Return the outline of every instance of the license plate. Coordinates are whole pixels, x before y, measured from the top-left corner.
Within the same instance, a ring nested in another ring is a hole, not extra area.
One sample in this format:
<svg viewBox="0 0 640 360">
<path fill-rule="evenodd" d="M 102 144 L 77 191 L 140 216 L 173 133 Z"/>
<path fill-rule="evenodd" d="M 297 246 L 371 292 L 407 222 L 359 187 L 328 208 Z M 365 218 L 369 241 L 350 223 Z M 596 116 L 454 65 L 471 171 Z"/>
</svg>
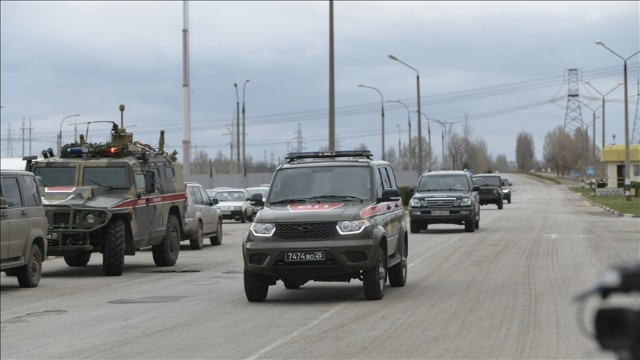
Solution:
<svg viewBox="0 0 640 360">
<path fill-rule="evenodd" d="M 58 233 L 48 233 L 47 235 L 47 239 L 58 239 Z"/>
<path fill-rule="evenodd" d="M 300 251 L 298 252 L 285 252 L 285 260 L 294 262 L 299 261 L 321 261 L 325 260 L 325 251 Z"/>
<path fill-rule="evenodd" d="M 445 215 L 449 215 L 449 211 L 432 211 L 432 215 L 438 216 Z"/>
<path fill-rule="evenodd" d="M 231 211 L 229 210 L 221 210 L 220 212 L 222 213 L 220 214 L 227 215 L 231 214 Z"/>
</svg>

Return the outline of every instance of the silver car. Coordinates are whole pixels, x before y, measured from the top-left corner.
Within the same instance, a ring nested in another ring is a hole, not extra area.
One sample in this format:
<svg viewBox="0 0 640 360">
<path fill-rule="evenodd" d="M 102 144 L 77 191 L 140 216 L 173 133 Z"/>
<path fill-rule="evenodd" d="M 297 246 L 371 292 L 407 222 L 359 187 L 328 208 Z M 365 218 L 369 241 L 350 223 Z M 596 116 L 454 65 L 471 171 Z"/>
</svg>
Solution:
<svg viewBox="0 0 640 360">
<path fill-rule="evenodd" d="M 48 223 L 35 176 L 30 172 L 25 171 L 1 170 L 0 200 L 1 227 L 0 250 L 0 270 L 4 271 L 8 276 L 17 276 L 19 285 L 24 288 L 36 287 L 39 283 L 42 271 L 42 263 L 47 257 L 47 231 Z"/>
<path fill-rule="evenodd" d="M 192 182 L 186 182 L 187 205 L 187 209 L 185 213 L 185 224 L 184 228 L 185 236 L 190 242 L 191 249 L 195 250 L 202 249 L 203 245 L 203 239 L 209 237 L 212 246 L 219 245 L 222 243 L 223 234 L 222 225 L 222 217 L 220 211 L 216 205 L 218 201 L 210 199 L 205 189 L 201 184 Z"/>
<path fill-rule="evenodd" d="M 222 214 L 223 219 L 233 219 L 244 223 L 247 221 L 253 221 L 255 210 L 250 201 L 251 196 L 246 189 L 229 189 L 218 191 L 213 198 L 219 201 L 218 207 Z"/>
</svg>

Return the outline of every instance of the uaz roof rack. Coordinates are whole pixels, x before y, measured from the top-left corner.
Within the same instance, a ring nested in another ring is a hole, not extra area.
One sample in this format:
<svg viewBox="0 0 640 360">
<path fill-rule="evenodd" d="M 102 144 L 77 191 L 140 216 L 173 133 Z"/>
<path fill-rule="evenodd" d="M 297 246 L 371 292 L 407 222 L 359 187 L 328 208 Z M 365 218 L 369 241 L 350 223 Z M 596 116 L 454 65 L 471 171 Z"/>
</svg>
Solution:
<svg viewBox="0 0 640 360">
<path fill-rule="evenodd" d="M 323 158 L 342 158 L 346 157 L 357 158 L 366 158 L 371 160 L 373 156 L 370 150 L 352 150 L 350 151 L 344 151 L 322 152 L 291 152 L 287 154 L 285 158 L 287 161 L 287 163 L 298 160 L 302 159 Z"/>
</svg>

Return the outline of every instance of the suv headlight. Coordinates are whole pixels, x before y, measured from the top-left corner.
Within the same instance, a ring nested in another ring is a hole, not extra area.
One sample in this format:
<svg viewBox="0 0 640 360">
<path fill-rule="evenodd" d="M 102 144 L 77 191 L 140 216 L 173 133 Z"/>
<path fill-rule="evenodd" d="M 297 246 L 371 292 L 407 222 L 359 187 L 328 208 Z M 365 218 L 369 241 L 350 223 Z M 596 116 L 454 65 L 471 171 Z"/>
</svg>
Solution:
<svg viewBox="0 0 640 360">
<path fill-rule="evenodd" d="M 415 198 L 411 198 L 410 203 L 409 203 L 411 207 L 421 207 L 423 204 L 420 199 Z"/>
<path fill-rule="evenodd" d="M 342 221 L 338 222 L 337 227 L 339 233 L 343 235 L 346 234 L 353 234 L 361 232 L 361 231 L 370 224 L 367 220 L 356 220 L 354 221 Z"/>
<path fill-rule="evenodd" d="M 464 197 L 466 198 L 462 198 L 460 202 L 460 206 L 468 206 L 472 205 L 472 199 L 469 197 Z"/>
<path fill-rule="evenodd" d="M 272 236 L 275 231 L 275 224 L 269 223 L 252 223 L 252 224 L 250 228 L 251 232 L 256 236 Z"/>
</svg>

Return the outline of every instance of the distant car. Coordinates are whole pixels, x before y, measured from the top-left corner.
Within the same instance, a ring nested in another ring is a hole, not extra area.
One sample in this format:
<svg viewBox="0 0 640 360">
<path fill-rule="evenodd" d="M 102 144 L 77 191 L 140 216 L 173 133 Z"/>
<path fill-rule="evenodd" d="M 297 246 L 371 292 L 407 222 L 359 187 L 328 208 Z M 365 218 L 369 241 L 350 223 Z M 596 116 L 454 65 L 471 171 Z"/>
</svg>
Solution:
<svg viewBox="0 0 640 360">
<path fill-rule="evenodd" d="M 222 226 L 222 216 L 219 209 L 213 205 L 217 204 L 217 200 L 211 200 L 203 186 L 197 183 L 190 182 L 186 182 L 187 205 L 187 209 L 185 213 L 185 226 L 184 224 L 185 239 L 189 239 L 190 243 L 191 249 L 196 250 L 202 249 L 203 245 L 203 238 L 208 237 L 212 246 L 221 244 L 223 235 Z"/>
<path fill-rule="evenodd" d="M 252 196 L 257 193 L 261 194 L 263 203 L 266 202 L 266 199 L 269 191 L 269 187 L 265 187 L 262 186 L 258 187 L 253 187 L 247 188 L 247 190 L 250 194 Z M 256 214 L 263 206 L 261 205 L 254 205 Z"/>
<path fill-rule="evenodd" d="M 26 171 L 2 170 L 1 175 L 0 198 L 1 229 L 0 246 L 0 270 L 5 272 L 9 276 L 17 276 L 19 285 L 24 288 L 30 288 L 38 286 L 42 272 L 42 263 L 47 257 L 47 234 L 48 222 L 34 174 Z"/>
<path fill-rule="evenodd" d="M 255 210 L 250 201 L 251 196 L 246 189 L 228 189 L 226 190 L 221 190 L 216 193 L 214 197 L 219 202 L 218 207 L 222 215 L 223 219 L 230 219 L 242 222 L 253 221 Z"/>
<path fill-rule="evenodd" d="M 503 199 L 509 203 L 511 203 L 511 194 L 512 192 L 511 187 L 513 184 L 506 178 L 501 178 L 501 183 L 503 195 Z"/>
<path fill-rule="evenodd" d="M 464 225 L 466 232 L 473 232 L 480 227 L 480 199 L 478 193 L 480 188 L 473 183 L 470 173 L 463 171 L 445 170 L 441 171 L 427 171 L 420 176 L 414 193 L 409 203 L 410 229 L 411 233 L 418 233 L 422 230 L 427 230 L 430 224 L 451 224 Z"/>
<path fill-rule="evenodd" d="M 473 182 L 480 187 L 478 193 L 480 197 L 480 205 L 494 204 L 497 205 L 498 209 L 503 209 L 503 196 L 501 176 L 496 174 L 480 174 L 472 176 Z"/>
<path fill-rule="evenodd" d="M 210 189 L 206 189 L 206 191 L 210 199 L 213 199 L 218 191 L 223 190 L 230 189 L 230 187 L 217 187 Z"/>
</svg>

